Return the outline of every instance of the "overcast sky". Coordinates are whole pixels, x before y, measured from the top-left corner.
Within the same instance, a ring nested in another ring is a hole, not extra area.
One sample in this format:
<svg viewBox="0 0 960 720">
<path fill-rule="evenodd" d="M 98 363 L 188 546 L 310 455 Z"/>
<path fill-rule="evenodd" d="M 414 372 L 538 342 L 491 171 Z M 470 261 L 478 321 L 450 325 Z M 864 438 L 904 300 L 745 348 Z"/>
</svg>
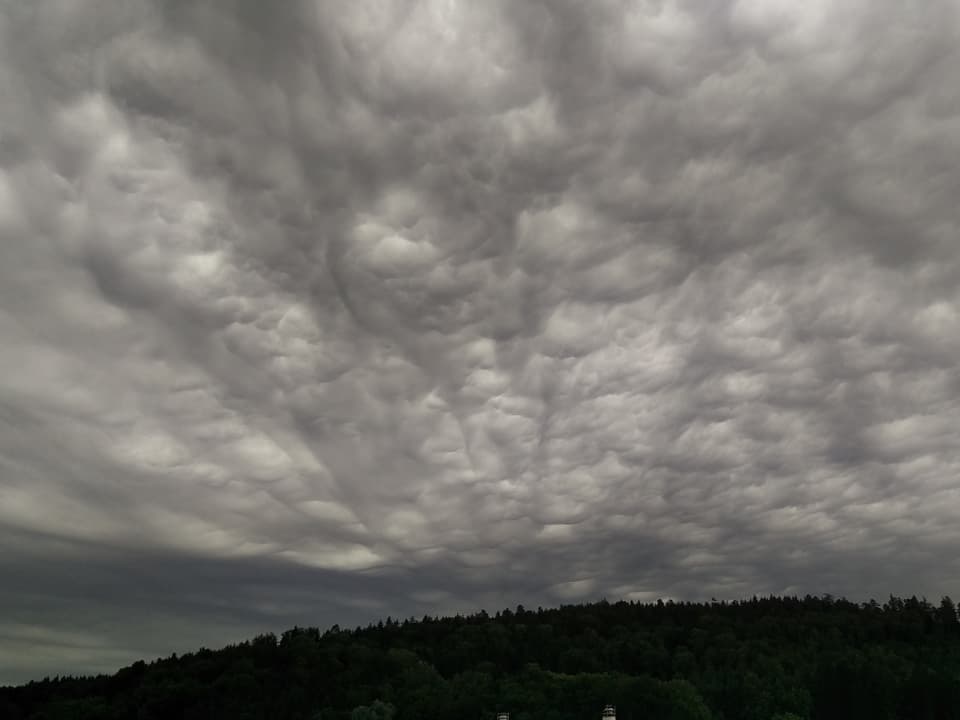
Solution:
<svg viewBox="0 0 960 720">
<path fill-rule="evenodd" d="M 381 618 L 598 599 L 731 598 L 767 593 L 870 596 L 960 594 L 960 236 L 960 35 L 956 0 L 422 0 L 374 1 L 0 0 L 0 684 L 56 673 L 111 671 L 134 660 L 231 642 L 294 625 L 349 625 Z"/>
</svg>

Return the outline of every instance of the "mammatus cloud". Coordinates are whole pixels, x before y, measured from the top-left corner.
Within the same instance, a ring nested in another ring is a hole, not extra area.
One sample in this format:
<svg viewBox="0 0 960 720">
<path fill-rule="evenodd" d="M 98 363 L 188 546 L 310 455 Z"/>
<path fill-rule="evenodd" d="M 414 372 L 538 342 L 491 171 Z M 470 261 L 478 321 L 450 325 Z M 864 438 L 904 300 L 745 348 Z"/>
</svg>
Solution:
<svg viewBox="0 0 960 720">
<path fill-rule="evenodd" d="M 52 673 L 109 670 L 136 658 L 218 644 L 294 624 L 348 624 L 380 617 L 609 597 L 733 597 L 757 593 L 945 594 L 956 571 L 960 405 L 960 248 L 957 244 L 960 136 L 958 7 L 948 0 L 792 4 L 778 0 L 284 3 L 72 2 L 0 3 L 0 558 L 0 682 Z"/>
</svg>

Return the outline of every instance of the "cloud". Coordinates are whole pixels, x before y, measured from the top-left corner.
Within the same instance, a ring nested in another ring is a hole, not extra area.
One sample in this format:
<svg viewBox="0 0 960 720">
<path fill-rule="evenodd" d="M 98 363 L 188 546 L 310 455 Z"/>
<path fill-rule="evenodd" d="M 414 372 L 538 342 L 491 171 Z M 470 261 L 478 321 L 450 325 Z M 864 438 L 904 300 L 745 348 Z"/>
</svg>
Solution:
<svg viewBox="0 0 960 720">
<path fill-rule="evenodd" d="M 755 593 L 944 594 L 955 571 L 957 424 L 960 255 L 955 236 L 959 96 L 950 78 L 957 61 L 958 17 L 951 2 L 794 3 L 776 2 L 387 2 L 200 5 L 179 2 L 69 3 L 46 0 L 0 10 L 0 543 L 3 571 L 0 680 L 108 669 L 141 657 L 221 643 L 294 624 L 346 624 L 380 617 L 607 597 L 731 597 Z"/>
</svg>

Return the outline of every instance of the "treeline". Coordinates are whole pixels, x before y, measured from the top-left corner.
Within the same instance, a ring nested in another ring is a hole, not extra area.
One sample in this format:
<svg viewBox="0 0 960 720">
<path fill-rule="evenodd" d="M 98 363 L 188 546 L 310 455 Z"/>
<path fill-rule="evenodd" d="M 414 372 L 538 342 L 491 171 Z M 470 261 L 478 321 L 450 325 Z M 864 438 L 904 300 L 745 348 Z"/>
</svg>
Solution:
<svg viewBox="0 0 960 720">
<path fill-rule="evenodd" d="M 280 636 L 266 635 L 216 651 L 207 650 L 127 667 L 111 676 L 47 679 L 0 691 L 0 718 L 11 720 L 295 719 L 323 720 L 493 720 L 498 709 L 511 712 L 511 720 L 598 720 L 605 703 L 617 704 L 619 720 L 886 720 L 960 720 L 960 626 L 955 605 L 946 597 L 937 606 L 916 598 L 857 604 L 840 598 L 810 597 L 757 598 L 731 603 L 601 603 L 475 615 L 385 622 L 358 629 L 293 628 Z"/>
</svg>

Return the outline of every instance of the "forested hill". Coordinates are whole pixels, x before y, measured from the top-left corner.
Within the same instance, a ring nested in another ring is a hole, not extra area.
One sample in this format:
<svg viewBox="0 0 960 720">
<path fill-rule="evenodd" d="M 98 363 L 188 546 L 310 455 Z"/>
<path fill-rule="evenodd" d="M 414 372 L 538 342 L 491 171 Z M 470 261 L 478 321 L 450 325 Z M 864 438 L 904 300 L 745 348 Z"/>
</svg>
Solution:
<svg viewBox="0 0 960 720">
<path fill-rule="evenodd" d="M 351 720 L 492 720 L 498 710 L 511 712 L 511 720 L 598 720 L 605 703 L 616 703 L 619 720 L 740 719 L 960 719 L 960 626 L 954 604 L 946 597 L 938 606 L 915 598 L 863 604 L 828 598 L 762 598 L 732 603 L 601 603 L 458 617 L 384 622 L 355 630 L 298 628 L 213 651 L 206 649 L 149 663 L 139 662 L 108 677 L 50 679 L 0 691 L 0 719 L 116 719 L 191 718 Z"/>
</svg>

